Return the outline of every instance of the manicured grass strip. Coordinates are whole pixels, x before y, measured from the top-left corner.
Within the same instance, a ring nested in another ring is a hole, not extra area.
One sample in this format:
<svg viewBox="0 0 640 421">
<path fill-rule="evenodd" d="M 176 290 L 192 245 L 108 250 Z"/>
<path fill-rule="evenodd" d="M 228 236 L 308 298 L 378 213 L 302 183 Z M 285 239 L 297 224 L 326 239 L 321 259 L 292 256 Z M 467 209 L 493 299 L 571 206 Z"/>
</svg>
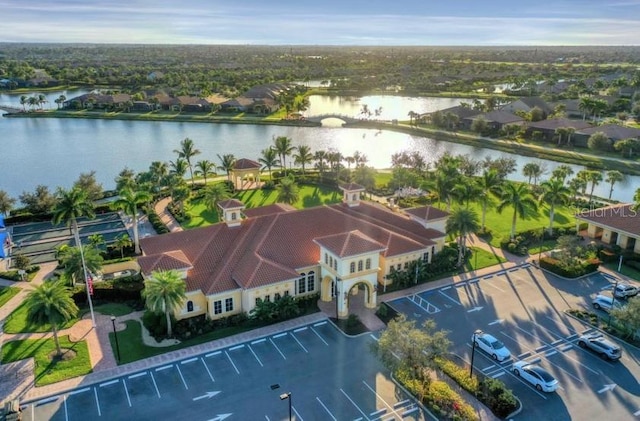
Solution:
<svg viewBox="0 0 640 421">
<path fill-rule="evenodd" d="M 620 272 L 624 275 L 633 279 L 640 281 L 640 271 L 636 269 L 626 265 L 625 266 L 624 261 Z M 604 266 L 609 269 L 616 272 L 618 271 L 618 262 L 611 263 L 605 263 Z"/>
<path fill-rule="evenodd" d="M 121 358 L 119 364 L 123 364 L 154 356 L 200 344 L 241 333 L 256 328 L 253 326 L 220 328 L 212 332 L 184 341 L 177 345 L 166 347 L 150 347 L 145 345 L 142 340 L 142 328 L 140 322 L 133 320 L 128 320 L 124 331 L 117 331 L 120 354 Z M 116 356 L 115 339 L 112 331 L 109 335 L 111 346 Z"/>
<path fill-rule="evenodd" d="M 30 324 L 27 320 L 27 306 L 23 303 L 15 309 L 7 318 L 3 328 L 6 333 L 36 333 L 49 332 L 52 330 L 51 325 L 47 323 L 42 325 Z M 74 318 L 58 329 L 61 330 L 71 327 L 80 319 Z"/>
<path fill-rule="evenodd" d="M 0 307 L 1 307 L 5 304 L 12 298 L 20 292 L 20 288 L 12 287 L 0 287 Z"/>
<path fill-rule="evenodd" d="M 467 262 L 463 268 L 467 271 L 473 271 L 487 267 L 493 266 L 497 264 L 503 263 L 507 261 L 506 259 L 491 252 L 481 248 L 471 247 L 472 255 Z"/>
<path fill-rule="evenodd" d="M 2 346 L 2 353 L 1 360 L 3 364 L 20 360 L 31 357 L 35 359 L 35 382 L 36 386 L 41 386 L 87 374 L 92 372 L 92 370 L 88 348 L 86 341 L 75 342 L 71 342 L 67 336 L 61 336 L 59 339 L 64 352 L 66 348 L 75 352 L 75 357 L 69 360 L 63 360 L 52 362 L 50 355 L 56 351 L 55 343 L 53 338 L 32 340 L 19 340 L 7 342 Z"/>
<path fill-rule="evenodd" d="M 532 257 L 533 256 L 542 252 L 546 252 L 555 249 L 557 244 L 557 240 L 546 240 L 540 245 L 539 243 L 529 248 L 529 253 Z"/>
<path fill-rule="evenodd" d="M 126 315 L 132 313 L 133 309 L 129 306 L 125 304 L 117 303 L 107 303 L 94 306 L 94 312 L 99 313 L 105 315 L 110 315 L 118 317 Z M 91 311 L 87 306 L 86 308 L 81 309 L 81 316 L 83 316 Z"/>
</svg>

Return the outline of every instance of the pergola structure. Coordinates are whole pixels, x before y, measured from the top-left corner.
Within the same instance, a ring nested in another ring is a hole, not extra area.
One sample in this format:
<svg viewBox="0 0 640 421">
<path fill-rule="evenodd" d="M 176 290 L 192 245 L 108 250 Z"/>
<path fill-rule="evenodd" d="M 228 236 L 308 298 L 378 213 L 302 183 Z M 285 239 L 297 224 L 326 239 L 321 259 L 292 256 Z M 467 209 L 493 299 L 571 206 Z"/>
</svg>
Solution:
<svg viewBox="0 0 640 421">
<path fill-rule="evenodd" d="M 258 162 L 243 158 L 237 160 L 230 172 L 230 176 L 235 190 L 247 190 L 260 188 L 261 184 L 260 179 L 260 172 L 261 166 Z"/>
</svg>

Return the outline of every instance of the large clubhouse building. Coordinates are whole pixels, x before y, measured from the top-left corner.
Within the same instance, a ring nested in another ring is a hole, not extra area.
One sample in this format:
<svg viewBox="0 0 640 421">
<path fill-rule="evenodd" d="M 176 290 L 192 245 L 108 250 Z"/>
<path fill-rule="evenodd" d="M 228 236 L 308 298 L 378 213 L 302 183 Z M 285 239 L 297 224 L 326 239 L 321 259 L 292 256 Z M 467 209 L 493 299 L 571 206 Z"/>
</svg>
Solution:
<svg viewBox="0 0 640 421">
<path fill-rule="evenodd" d="M 281 203 L 247 210 L 241 201 L 233 199 L 219 203 L 222 222 L 206 227 L 141 239 L 143 255 L 138 261 L 144 276 L 150 276 L 153 271 L 176 270 L 182 273 L 186 283 L 187 299 L 182 307 L 175 311 L 176 318 L 181 319 L 205 314 L 213 320 L 252 310 L 260 300 L 271 301 L 284 296 L 302 297 L 319 293 L 322 301 L 331 301 L 337 296 L 336 306 L 339 317 L 348 317 L 349 298 L 362 291 L 365 307 L 376 308 L 377 291 L 392 282 L 386 277 L 393 270 L 405 270 L 410 262 L 418 260 L 428 262 L 444 247 L 447 213 L 429 206 L 398 211 L 375 203 L 359 201 L 364 188 L 356 184 L 341 186 L 343 193 L 343 203 L 298 210 Z"/>
<path fill-rule="evenodd" d="M 634 205 L 630 204 L 619 204 L 586 211 L 576 214 L 577 222 L 587 222 L 587 237 L 599 240 L 607 244 L 619 246 L 622 250 L 629 250 L 634 252 L 640 254 L 640 210 L 634 210 Z"/>
</svg>

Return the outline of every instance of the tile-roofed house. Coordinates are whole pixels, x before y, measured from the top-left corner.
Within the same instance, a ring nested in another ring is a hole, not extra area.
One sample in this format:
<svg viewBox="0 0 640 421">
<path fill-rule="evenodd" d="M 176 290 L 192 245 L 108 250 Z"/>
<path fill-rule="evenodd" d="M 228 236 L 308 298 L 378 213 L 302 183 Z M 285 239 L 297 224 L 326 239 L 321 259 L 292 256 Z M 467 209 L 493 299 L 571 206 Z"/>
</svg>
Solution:
<svg viewBox="0 0 640 421">
<path fill-rule="evenodd" d="M 575 145 L 586 146 L 588 142 L 589 137 L 595 133 L 600 132 L 604 133 L 609 139 L 612 145 L 619 140 L 630 138 L 640 139 L 640 129 L 614 124 L 607 124 L 599 126 L 593 126 L 576 131 L 575 137 L 576 139 Z"/>
<path fill-rule="evenodd" d="M 499 108 L 503 111 L 514 113 L 518 111 L 530 112 L 533 108 L 537 107 L 542 110 L 545 118 L 549 114 L 553 111 L 553 107 L 549 105 L 546 101 L 539 97 L 522 97 L 518 99 L 502 106 Z"/>
<path fill-rule="evenodd" d="M 541 133 L 542 140 L 553 141 L 555 136 L 556 130 L 559 128 L 572 128 L 576 131 L 587 128 L 592 126 L 589 122 L 582 120 L 576 120 L 565 118 L 554 118 L 556 119 L 539 120 L 541 121 L 527 123 L 527 130 L 526 128 L 527 135 L 531 136 L 533 132 L 537 131 Z M 559 139 L 564 142 L 567 143 L 567 139 Z"/>
<path fill-rule="evenodd" d="M 463 125 L 466 129 L 470 129 L 475 119 L 483 118 L 487 122 L 489 127 L 493 130 L 499 130 L 508 124 L 524 124 L 525 120 L 524 118 L 506 111 L 495 110 L 485 113 L 483 113 L 463 119 Z"/>
<path fill-rule="evenodd" d="M 211 226 L 141 239 L 144 256 L 140 258 L 142 271 L 146 276 L 161 262 L 170 261 L 164 255 L 180 250 L 185 255 L 179 262 L 189 262 L 192 267 L 185 272 L 188 300 L 175 316 L 181 318 L 207 313 L 209 317 L 216 318 L 249 311 L 255 307 L 257 300 L 270 300 L 286 295 L 297 297 L 319 293 L 322 300 L 330 302 L 337 289 L 341 298 L 338 303 L 340 318 L 348 315 L 348 302 L 343 294 L 357 291 L 356 285 L 365 284 L 365 306 L 372 308 L 376 305 L 378 284 L 385 286 L 392 281 L 385 277 L 393 270 L 403 270 L 411 261 L 420 260 L 430 262 L 433 255 L 443 248 L 445 232 L 434 228 L 446 220 L 446 213 L 431 208 L 437 219 L 422 222 L 403 212 L 394 212 L 377 204 L 362 202 L 353 207 L 346 203 L 297 210 L 285 205 L 272 205 L 265 209 L 246 210 L 242 222 L 231 224 L 227 220 Z M 187 308 L 202 309 L 191 313 Z M 242 208 L 234 202 L 234 209 Z"/>
<path fill-rule="evenodd" d="M 444 116 L 449 113 L 450 113 L 458 117 L 458 124 L 459 126 L 463 119 L 472 117 L 482 113 L 481 111 L 473 109 L 469 106 L 458 105 L 456 106 L 428 113 L 420 114 L 418 118 L 421 120 L 426 121 L 430 120 L 434 114 L 438 113 Z"/>
<path fill-rule="evenodd" d="M 617 245 L 626 250 L 632 250 L 636 253 L 640 253 L 640 210 L 634 210 L 633 204 L 618 204 L 596 209 L 583 211 L 576 214 L 576 218 L 578 222 L 584 222 L 588 223 L 587 234 L 589 238 L 599 239 L 605 243 L 613 245 Z"/>
</svg>

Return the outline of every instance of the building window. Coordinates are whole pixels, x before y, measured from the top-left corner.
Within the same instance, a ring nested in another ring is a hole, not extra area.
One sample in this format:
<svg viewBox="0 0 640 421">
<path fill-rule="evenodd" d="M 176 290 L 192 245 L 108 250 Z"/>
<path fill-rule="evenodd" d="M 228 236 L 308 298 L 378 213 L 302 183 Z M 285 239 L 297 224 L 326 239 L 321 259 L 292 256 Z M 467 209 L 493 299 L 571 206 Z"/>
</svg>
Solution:
<svg viewBox="0 0 640 421">
<path fill-rule="evenodd" d="M 315 273 L 312 271 L 311 270 L 308 274 L 307 279 L 307 291 L 310 292 L 314 291 L 315 289 Z"/>
<path fill-rule="evenodd" d="M 298 294 L 301 294 L 306 292 L 306 279 L 304 276 L 298 279 Z"/>
<path fill-rule="evenodd" d="M 360 273 L 363 269 L 363 262 L 364 261 L 360 260 L 358 262 L 358 270 Z"/>
<path fill-rule="evenodd" d="M 350 273 L 354 273 L 355 271 L 355 262 L 351 262 L 350 265 Z"/>
<path fill-rule="evenodd" d="M 226 312 L 230 312 L 233 311 L 233 298 L 228 298 L 226 299 L 225 300 L 225 310 Z"/>
<path fill-rule="evenodd" d="M 365 262 L 365 266 L 366 270 L 370 270 L 371 268 L 371 259 L 369 258 L 367 258 Z"/>
<path fill-rule="evenodd" d="M 275 293 L 274 296 L 274 301 L 279 301 L 281 298 L 281 294 L 279 293 Z"/>
<path fill-rule="evenodd" d="M 262 301 L 262 299 L 260 298 L 255 298 L 255 305 L 258 306 Z"/>
<path fill-rule="evenodd" d="M 424 253 L 423 256 L 423 262 L 428 262 L 429 258 L 429 253 L 427 252 L 428 253 Z"/>
<path fill-rule="evenodd" d="M 401 269 L 401 264 L 397 264 L 396 269 L 396 270 L 400 271 Z"/>
<path fill-rule="evenodd" d="M 234 220 L 238 219 L 237 218 L 236 214 L 234 211 L 231 215 L 231 219 Z"/>
<path fill-rule="evenodd" d="M 266 302 L 270 302 L 270 295 L 265 295 L 264 300 Z"/>
<path fill-rule="evenodd" d="M 324 255 L 325 264 L 328 264 L 329 260 L 328 259 L 328 255 L 326 252 Z"/>
<path fill-rule="evenodd" d="M 333 267 L 333 258 L 331 255 L 329 258 L 329 267 Z"/>
<path fill-rule="evenodd" d="M 410 263 L 406 262 L 404 264 L 404 269 L 407 270 L 409 266 L 409 264 Z"/>
<path fill-rule="evenodd" d="M 289 294 L 289 290 L 285 290 L 284 295 L 286 297 L 287 297 L 291 294 Z"/>
<path fill-rule="evenodd" d="M 214 314 L 221 314 L 222 312 L 222 301 L 220 300 L 218 300 L 214 302 Z"/>
<path fill-rule="evenodd" d="M 193 310 L 193 303 L 192 301 L 188 301 L 187 304 L 187 312 L 192 312 Z"/>
<path fill-rule="evenodd" d="M 334 260 L 333 265 L 334 270 L 337 270 L 337 260 L 338 259 Z"/>
</svg>

